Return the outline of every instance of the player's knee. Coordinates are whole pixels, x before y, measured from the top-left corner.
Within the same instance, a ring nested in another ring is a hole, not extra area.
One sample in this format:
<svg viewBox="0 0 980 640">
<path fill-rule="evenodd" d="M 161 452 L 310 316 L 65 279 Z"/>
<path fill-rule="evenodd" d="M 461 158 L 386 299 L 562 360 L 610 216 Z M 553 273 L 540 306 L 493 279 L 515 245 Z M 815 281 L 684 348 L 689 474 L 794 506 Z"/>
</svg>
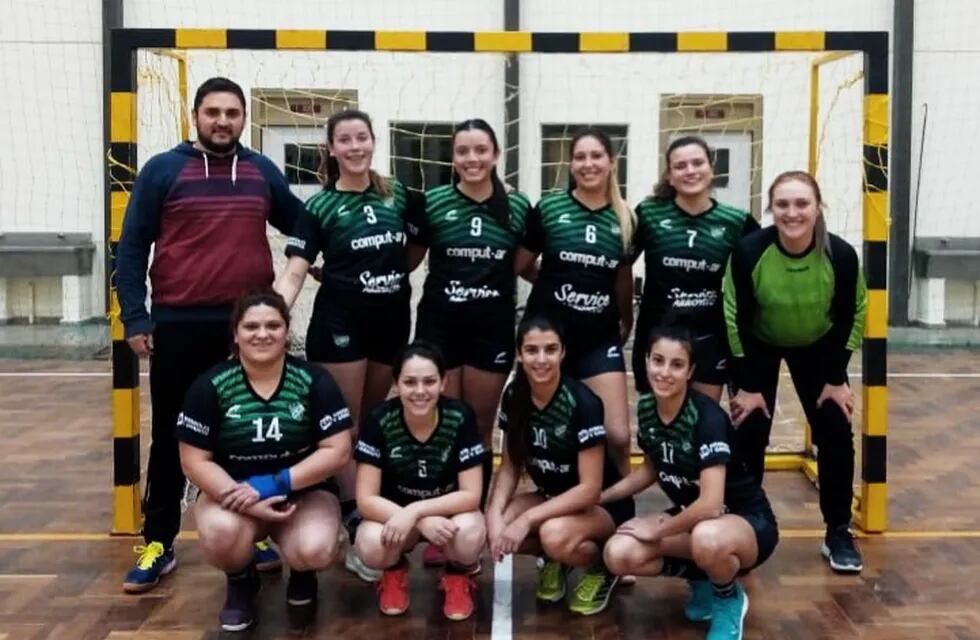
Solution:
<svg viewBox="0 0 980 640">
<path fill-rule="evenodd" d="M 471 551 L 480 549 L 484 546 L 486 538 L 486 530 L 484 518 L 480 512 L 473 512 L 454 517 L 453 520 L 459 528 L 454 536 L 453 545 L 461 550 Z"/>
<path fill-rule="evenodd" d="M 549 557 L 560 561 L 574 553 L 575 549 L 580 541 L 578 537 L 571 531 L 563 518 L 556 518 L 546 521 L 540 526 L 538 534 L 542 548 Z"/>
<path fill-rule="evenodd" d="M 725 542 L 723 528 L 719 520 L 709 520 L 698 523 L 691 532 L 691 547 L 693 559 L 698 566 L 702 567 L 711 566 L 730 553 L 729 545 Z"/>
<path fill-rule="evenodd" d="M 621 575 L 632 573 L 639 563 L 640 547 L 640 542 L 631 536 L 614 534 L 605 544 L 603 550 L 603 560 L 606 566 L 612 574 Z"/>
<path fill-rule="evenodd" d="M 354 546 L 358 556 L 366 566 L 374 568 L 381 568 L 385 565 L 386 557 L 386 550 L 381 541 L 382 524 L 366 521 L 361 523 L 357 530 Z"/>
<path fill-rule="evenodd" d="M 320 570 L 328 568 L 335 562 L 338 554 L 338 545 L 335 535 L 331 541 L 328 536 L 316 535 L 302 539 L 289 554 L 290 565 L 305 570 Z"/>
</svg>

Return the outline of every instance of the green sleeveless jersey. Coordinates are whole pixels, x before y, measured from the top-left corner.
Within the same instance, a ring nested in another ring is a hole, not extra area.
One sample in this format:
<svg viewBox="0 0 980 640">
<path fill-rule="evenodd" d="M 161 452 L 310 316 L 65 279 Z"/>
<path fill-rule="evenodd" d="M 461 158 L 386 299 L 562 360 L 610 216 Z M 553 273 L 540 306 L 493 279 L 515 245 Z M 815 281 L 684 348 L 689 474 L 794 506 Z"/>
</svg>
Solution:
<svg viewBox="0 0 980 640">
<path fill-rule="evenodd" d="M 396 397 L 384 402 L 373 410 L 360 431 L 354 454 L 356 461 L 381 468 L 382 474 L 381 496 L 403 506 L 416 501 L 440 496 L 458 490 L 458 473 L 483 463 L 489 452 L 481 440 L 472 410 L 464 402 L 441 396 L 438 405 L 438 423 L 434 431 L 426 441 L 417 440 L 405 423 L 400 399 Z"/>
<path fill-rule="evenodd" d="M 177 421 L 176 435 L 179 440 L 198 448 L 212 452 L 214 461 L 237 480 L 276 472 L 292 466 L 312 453 L 320 440 L 352 427 L 350 413 L 334 380 L 325 369 L 287 355 L 279 386 L 269 399 L 263 399 L 253 389 L 240 362 L 231 360 L 218 364 L 200 376 L 189 389 Z"/>
<path fill-rule="evenodd" d="M 515 293 L 514 254 L 523 235 L 530 204 L 526 196 L 517 192 L 508 193 L 509 214 L 505 225 L 497 221 L 488 207 L 490 201 L 478 202 L 463 194 L 456 185 L 444 185 L 427 191 L 425 210 L 414 229 L 410 228 L 410 242 L 429 248 L 429 271 L 424 285 L 423 304 L 454 308 L 461 305 L 486 304 L 513 306 Z"/>
<path fill-rule="evenodd" d="M 409 295 L 406 252 L 404 247 L 406 236 L 406 219 L 414 215 L 410 210 L 420 197 L 411 195 L 400 182 L 392 180 L 390 196 L 383 198 L 372 186 L 364 191 L 340 191 L 332 187 L 326 188 L 313 196 L 306 203 L 307 215 L 300 216 L 292 235 L 287 241 L 287 256 L 299 255 L 312 264 L 321 251 L 324 259 L 321 291 L 338 296 L 354 296 L 358 303 L 383 303 L 398 295 Z"/>
<path fill-rule="evenodd" d="M 657 325 L 668 311 L 684 314 L 698 331 L 722 332 L 724 326 L 721 298 L 721 286 L 725 265 L 734 246 L 745 234 L 758 229 L 759 225 L 747 212 L 712 200 L 712 207 L 699 215 L 692 215 L 683 210 L 672 200 L 663 200 L 647 197 L 636 207 L 637 223 L 634 245 L 634 258 L 645 253 L 645 282 L 642 300 L 643 308 L 653 313 L 652 322 Z"/>
</svg>

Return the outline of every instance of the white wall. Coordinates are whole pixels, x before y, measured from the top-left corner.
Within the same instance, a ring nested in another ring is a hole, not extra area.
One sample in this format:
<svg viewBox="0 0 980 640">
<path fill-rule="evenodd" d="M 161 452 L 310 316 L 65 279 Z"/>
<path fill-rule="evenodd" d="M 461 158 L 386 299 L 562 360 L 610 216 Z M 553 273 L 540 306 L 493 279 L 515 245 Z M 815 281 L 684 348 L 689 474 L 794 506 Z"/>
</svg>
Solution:
<svg viewBox="0 0 980 640">
<path fill-rule="evenodd" d="M 5 92 L 0 111 L 0 231 L 88 231 L 101 245 L 95 263 L 101 271 L 102 206 L 101 3 L 91 0 L 36 0 L 15 3 L 7 0 L 0 28 L 0 75 Z M 523 56 L 522 61 L 522 183 L 533 195 L 539 183 L 540 123 L 602 119 L 631 125 L 630 201 L 647 190 L 659 167 L 655 151 L 659 95 L 664 92 L 763 92 L 765 120 L 764 183 L 781 169 L 805 164 L 805 75 L 808 53 L 774 56 L 617 56 Z M 980 173 L 980 164 L 968 143 L 978 137 L 980 50 L 975 43 L 980 7 L 970 0 L 929 0 L 916 6 L 913 193 L 920 200 L 916 233 L 980 236 L 980 217 L 969 213 L 963 188 Z M 329 54 L 330 62 L 309 63 L 286 55 L 274 61 L 214 58 L 214 67 L 194 53 L 190 82 L 192 86 L 218 67 L 248 86 L 357 86 L 362 106 L 373 113 L 379 125 L 379 167 L 387 166 L 387 121 L 395 118 L 440 120 L 480 114 L 501 128 L 502 57 L 485 54 L 460 58 L 382 54 Z M 683 3 L 660 1 L 529 0 L 521 3 L 522 28 L 529 31 L 820 30 L 890 30 L 893 3 L 888 0 L 796 0 L 703 0 L 693 12 Z M 126 27 L 496 30 L 503 25 L 503 0 L 334 1 L 198 0 L 125 0 L 124 13 Z M 820 169 L 835 226 L 849 234 L 861 224 L 851 203 L 858 189 L 851 177 L 860 162 L 850 145 L 826 149 L 831 162 Z M 171 145 L 175 126 L 158 95 L 140 95 L 141 111 L 156 100 L 158 123 L 141 125 L 140 155 L 144 162 L 151 150 Z M 825 125 L 837 140 L 854 138 L 853 97 L 860 91 L 844 93 Z M 60 282 L 38 283 L 38 308 L 50 309 L 58 298 Z M 948 308 L 966 316 L 970 286 L 953 287 Z M 12 285 L 6 296 L 8 311 L 25 309 L 24 286 Z M 826 70 L 831 85 L 851 76 L 855 58 Z M 82 306 L 98 316 L 102 309 L 101 286 L 93 286 L 91 299 Z M 918 152 L 925 104 L 930 112 L 922 158 Z M 592 89 L 582 93 L 572 78 L 586 77 Z M 915 177 L 921 159 L 921 184 Z"/>
</svg>

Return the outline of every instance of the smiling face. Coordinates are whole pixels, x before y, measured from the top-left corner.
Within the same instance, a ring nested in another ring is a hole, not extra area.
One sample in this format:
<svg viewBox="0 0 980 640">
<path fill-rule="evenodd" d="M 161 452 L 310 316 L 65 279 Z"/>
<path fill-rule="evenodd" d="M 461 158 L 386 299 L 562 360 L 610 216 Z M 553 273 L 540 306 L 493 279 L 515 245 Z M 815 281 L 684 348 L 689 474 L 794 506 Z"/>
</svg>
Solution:
<svg viewBox="0 0 980 640">
<path fill-rule="evenodd" d="M 683 342 L 669 338 L 660 338 L 652 344 L 646 360 L 646 369 L 648 380 L 655 396 L 659 399 L 675 398 L 686 394 L 688 383 L 693 373 L 693 366 L 689 349 Z"/>
<path fill-rule="evenodd" d="M 518 356 L 523 370 L 532 384 L 541 385 L 552 383 L 560 377 L 561 363 L 565 354 L 564 347 L 558 334 L 552 330 L 544 330 L 533 328 L 525 334 L 521 343 Z"/>
<path fill-rule="evenodd" d="M 817 196 L 812 186 L 804 181 L 796 179 L 786 179 L 774 185 L 771 192 L 770 210 L 781 241 L 784 246 L 807 247 L 813 239 L 814 230 L 820 211 Z"/>
<path fill-rule="evenodd" d="M 689 197 L 697 197 L 707 194 L 711 188 L 712 180 L 714 176 L 709 157 L 705 149 L 700 144 L 689 144 L 678 147 L 670 152 L 668 158 L 668 182 L 674 188 L 678 195 Z"/>
<path fill-rule="evenodd" d="M 199 144 L 209 151 L 216 154 L 224 154 L 234 149 L 239 140 L 243 130 L 245 119 L 244 106 L 236 94 L 222 91 L 215 91 L 205 95 L 199 105 L 193 112 L 194 125 L 197 131 L 197 139 Z"/>
<path fill-rule="evenodd" d="M 277 309 L 264 303 L 248 307 L 235 327 L 234 343 L 237 347 L 239 358 L 243 361 L 255 364 L 265 364 L 285 357 L 287 345 L 288 324 Z"/>
<path fill-rule="evenodd" d="M 461 181 L 475 186 L 488 183 L 491 175 L 494 170 L 500 154 L 488 133 L 478 129 L 464 129 L 456 133 L 453 139 L 453 167 Z"/>
<path fill-rule="evenodd" d="M 405 414 L 416 417 L 423 417 L 431 415 L 435 411 L 440 395 L 444 391 L 445 381 L 440 374 L 436 364 L 432 360 L 418 355 L 414 355 L 405 361 L 395 382 L 397 392 L 401 401 Z"/>
<path fill-rule="evenodd" d="M 362 176 L 368 173 L 372 163 L 375 143 L 371 130 L 367 122 L 358 118 L 349 118 L 337 122 L 332 132 L 332 139 L 328 141 L 328 150 L 337 160 L 341 174 L 351 176 Z"/>
<path fill-rule="evenodd" d="M 573 146 L 569 170 L 575 181 L 577 187 L 586 191 L 598 191 L 605 190 L 614 161 L 600 140 L 589 134 L 579 139 Z"/>
</svg>

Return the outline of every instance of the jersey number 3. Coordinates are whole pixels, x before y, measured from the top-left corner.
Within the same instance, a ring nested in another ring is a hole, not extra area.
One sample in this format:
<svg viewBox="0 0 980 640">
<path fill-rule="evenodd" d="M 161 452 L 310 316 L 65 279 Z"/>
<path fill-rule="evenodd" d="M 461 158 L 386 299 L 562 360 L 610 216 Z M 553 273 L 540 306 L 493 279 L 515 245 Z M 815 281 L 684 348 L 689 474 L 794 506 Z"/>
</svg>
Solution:
<svg viewBox="0 0 980 640">
<path fill-rule="evenodd" d="M 271 418 L 267 425 L 263 426 L 263 420 L 260 416 L 251 422 L 255 427 L 255 435 L 252 439 L 252 442 L 259 443 L 265 442 L 268 440 L 274 440 L 277 442 L 283 438 L 280 430 L 279 417 L 276 416 Z"/>
</svg>

